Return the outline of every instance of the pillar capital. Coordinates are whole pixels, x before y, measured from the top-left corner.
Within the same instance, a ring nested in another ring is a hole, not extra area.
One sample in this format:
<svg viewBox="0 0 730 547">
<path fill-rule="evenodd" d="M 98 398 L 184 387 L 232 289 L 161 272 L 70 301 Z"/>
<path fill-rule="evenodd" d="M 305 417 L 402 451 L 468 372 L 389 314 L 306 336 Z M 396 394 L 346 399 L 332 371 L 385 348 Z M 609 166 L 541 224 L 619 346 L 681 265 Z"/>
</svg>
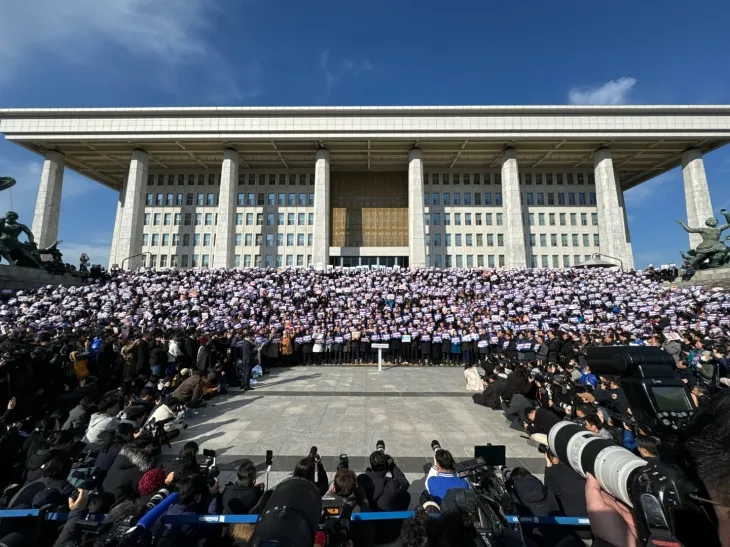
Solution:
<svg viewBox="0 0 730 547">
<path fill-rule="evenodd" d="M 413 147 L 409 152 L 408 158 L 409 162 L 415 160 L 422 160 L 422 156 L 423 156 L 421 148 Z"/>
<path fill-rule="evenodd" d="M 330 159 L 330 152 L 325 148 L 319 148 L 316 152 L 316 153 L 315 157 L 316 161 L 322 160 L 326 160 L 329 161 Z"/>
<path fill-rule="evenodd" d="M 602 147 L 594 152 L 594 165 L 596 166 L 602 161 L 608 159 L 612 159 L 612 155 L 611 150 L 607 147 Z"/>
</svg>

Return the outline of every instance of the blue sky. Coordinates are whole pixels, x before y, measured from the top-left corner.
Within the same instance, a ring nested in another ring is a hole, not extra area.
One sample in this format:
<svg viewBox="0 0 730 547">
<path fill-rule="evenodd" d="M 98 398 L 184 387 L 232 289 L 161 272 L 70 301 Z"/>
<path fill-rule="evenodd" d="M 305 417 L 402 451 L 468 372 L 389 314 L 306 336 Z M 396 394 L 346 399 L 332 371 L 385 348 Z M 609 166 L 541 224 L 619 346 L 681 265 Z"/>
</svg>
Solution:
<svg viewBox="0 0 730 547">
<path fill-rule="evenodd" d="M 730 4 L 718 1 L 610 2 L 493 2 L 377 1 L 367 2 L 268 0 L 0 0 L 0 106 L 7 107 L 206 105 L 488 104 L 651 103 L 730 103 L 730 37 L 726 27 Z M 687 247 L 687 237 L 673 219 L 685 217 L 681 172 L 677 169 L 626 193 L 631 235 L 637 265 L 678 261 L 678 251 Z M 65 177 L 60 232 L 67 259 L 72 262 L 85 249 L 94 262 L 107 263 L 117 197 L 113 192 L 68 171 Z M 31 224 L 41 165 L 39 157 L 0 140 L 0 175 L 13 175 L 20 183 L 12 190 L 12 205 L 24 222 Z M 730 147 L 708 155 L 705 162 L 715 210 L 730 206 Z M 11 208 L 9 192 L 0 193 L 0 211 Z"/>
</svg>

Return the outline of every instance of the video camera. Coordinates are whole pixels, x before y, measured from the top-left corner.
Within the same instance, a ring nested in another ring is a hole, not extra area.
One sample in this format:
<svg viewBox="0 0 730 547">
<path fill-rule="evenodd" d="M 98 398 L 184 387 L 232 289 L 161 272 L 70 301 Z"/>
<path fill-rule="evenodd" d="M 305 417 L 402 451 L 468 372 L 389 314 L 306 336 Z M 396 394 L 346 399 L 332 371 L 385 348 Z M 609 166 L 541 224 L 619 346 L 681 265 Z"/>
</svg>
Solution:
<svg viewBox="0 0 730 547">
<path fill-rule="evenodd" d="M 692 538 L 691 544 L 717 545 L 713 514 L 699 502 L 708 496 L 701 484 L 688 478 L 681 468 L 655 460 L 648 462 L 610 440 L 599 437 L 575 423 L 564 421 L 552 427 L 547 437 L 551 452 L 585 478 L 589 472 L 596 477 L 602 489 L 631 507 L 637 519 L 639 539 L 644 543 L 653 545 L 665 542 L 678 545 L 677 540 Z M 593 373 L 608 376 L 618 376 L 634 418 L 643 431 L 659 436 L 664 442 L 673 446 L 679 432 L 695 412 L 687 387 L 674 376 L 672 358 L 661 349 L 651 347 L 613 346 L 587 348 L 587 359 Z M 698 534 L 714 534 L 698 543 Z"/>
<path fill-rule="evenodd" d="M 455 473 L 469 482 L 470 489 L 455 488 L 448 491 L 441 503 L 442 512 L 456 511 L 466 516 L 474 527 L 476 544 L 482 546 L 504 545 L 508 543 L 510 536 L 516 539 L 521 538 L 520 524 L 512 525 L 507 522 L 506 515 L 515 513 L 515 508 L 510 494 L 506 487 L 504 478 L 506 458 L 506 450 L 504 445 L 474 446 L 474 458 L 456 463 Z M 434 452 L 441 449 L 440 443 L 436 439 L 430 443 Z"/>
</svg>

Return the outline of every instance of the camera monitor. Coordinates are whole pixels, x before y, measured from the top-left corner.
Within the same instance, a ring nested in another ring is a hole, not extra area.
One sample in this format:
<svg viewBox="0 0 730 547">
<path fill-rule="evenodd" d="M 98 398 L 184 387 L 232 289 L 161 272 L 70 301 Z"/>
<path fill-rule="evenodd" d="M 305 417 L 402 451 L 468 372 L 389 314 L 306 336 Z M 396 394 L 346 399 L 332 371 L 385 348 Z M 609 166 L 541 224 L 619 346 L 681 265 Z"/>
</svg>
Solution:
<svg viewBox="0 0 730 547">
<path fill-rule="evenodd" d="M 693 411 L 694 407 L 688 397 L 686 388 L 683 386 L 651 386 L 650 391 L 656 404 L 657 409 L 661 412 L 686 412 Z"/>
<path fill-rule="evenodd" d="M 506 463 L 506 449 L 505 445 L 478 445 L 474 447 L 474 458 L 483 458 L 486 465 L 495 466 L 504 466 Z"/>
</svg>

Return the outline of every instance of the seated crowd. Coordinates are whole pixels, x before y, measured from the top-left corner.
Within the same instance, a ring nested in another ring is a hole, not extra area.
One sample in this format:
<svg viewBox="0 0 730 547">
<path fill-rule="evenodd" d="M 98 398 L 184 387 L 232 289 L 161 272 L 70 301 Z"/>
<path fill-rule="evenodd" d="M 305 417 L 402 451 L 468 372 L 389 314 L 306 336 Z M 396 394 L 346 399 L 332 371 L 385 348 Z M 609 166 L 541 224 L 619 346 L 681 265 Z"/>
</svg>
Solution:
<svg viewBox="0 0 730 547">
<path fill-rule="evenodd" d="M 336 271 L 249 269 L 113 272 L 110 277 L 79 288 L 52 287 L 6 295 L 0 309 L 1 403 L 6 410 L 0 419 L 3 464 L 0 474 L 5 509 L 50 508 L 67 505 L 72 515 L 64 527 L 53 521 L 0 520 L 0 544 L 49 546 L 101 541 L 144 512 L 160 489 L 176 489 L 180 498 L 167 514 L 229 514 L 255 512 L 266 502 L 252 461 L 238 466 L 236 483 L 225 487 L 202 466 L 197 444 L 188 442 L 174 462 L 161 457 L 161 445 L 182 430 L 184 413 L 233 386 L 250 389 L 252 366 L 339 364 L 372 360 L 372 342 L 388 343 L 387 358 L 394 362 L 464 364 L 467 383 L 478 403 L 501 410 L 516 427 L 540 434 L 562 418 L 582 419 L 585 427 L 647 457 L 662 449 L 655 439 L 637 432 L 619 385 L 591 374 L 584 352 L 590 345 L 641 344 L 664 347 L 676 361 L 676 373 L 691 389 L 697 405 L 702 406 L 710 394 L 730 384 L 727 355 L 730 299 L 725 291 L 666 287 L 650 273 L 564 270 L 366 270 Z M 331 486 L 316 453 L 302 459 L 293 474 L 316 483 L 321 493 L 351 500 L 363 511 L 405 510 L 410 504 L 409 483 L 390 456 L 377 450 L 370 457 L 370 469 L 359 475 L 339 468 Z M 547 452 L 545 485 L 525 470 L 512 472 L 517 507 L 539 506 L 574 516 L 585 514 L 585 500 L 578 493 L 581 478 Z M 438 505 L 447 489 L 464 484 L 454 474 L 454 458 L 446 451 L 437 451 L 422 503 Z M 160 527 L 159 540 L 195 543 L 221 533 L 210 527 L 190 525 Z M 363 543 L 385 543 L 399 537 L 400 521 L 361 527 Z M 109 514 L 105 522 L 91 532 L 82 517 L 89 513 Z M 246 529 L 233 526 L 221 540 L 245 544 Z"/>
</svg>

